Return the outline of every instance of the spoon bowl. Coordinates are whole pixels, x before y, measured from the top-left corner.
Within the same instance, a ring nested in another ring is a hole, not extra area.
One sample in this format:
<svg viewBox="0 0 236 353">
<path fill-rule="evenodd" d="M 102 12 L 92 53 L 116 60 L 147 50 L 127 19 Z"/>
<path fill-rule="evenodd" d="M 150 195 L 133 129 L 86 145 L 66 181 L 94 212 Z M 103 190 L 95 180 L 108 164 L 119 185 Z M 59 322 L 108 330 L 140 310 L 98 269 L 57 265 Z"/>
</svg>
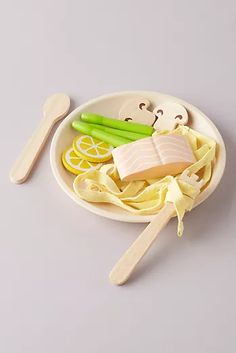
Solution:
<svg viewBox="0 0 236 353">
<path fill-rule="evenodd" d="M 46 100 L 43 106 L 43 117 L 38 127 L 24 148 L 21 154 L 15 163 L 10 173 L 10 180 L 14 183 L 19 184 L 24 182 L 28 177 L 39 155 L 43 148 L 51 130 L 55 123 L 64 117 L 68 112 L 70 105 L 70 100 L 68 96 L 62 93 L 58 93 L 51 96 Z"/>
<path fill-rule="evenodd" d="M 52 121 L 55 123 L 62 119 L 68 112 L 70 107 L 70 99 L 66 94 L 62 93 L 57 93 L 47 98 L 43 106 L 43 114 L 44 118 Z"/>
</svg>

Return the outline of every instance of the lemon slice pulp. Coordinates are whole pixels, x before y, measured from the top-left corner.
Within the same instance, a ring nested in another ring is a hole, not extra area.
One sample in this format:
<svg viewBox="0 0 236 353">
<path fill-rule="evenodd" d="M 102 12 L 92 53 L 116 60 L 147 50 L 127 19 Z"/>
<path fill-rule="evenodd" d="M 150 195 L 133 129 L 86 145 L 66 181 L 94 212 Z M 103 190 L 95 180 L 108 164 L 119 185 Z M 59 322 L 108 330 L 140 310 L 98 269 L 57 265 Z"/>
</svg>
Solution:
<svg viewBox="0 0 236 353">
<path fill-rule="evenodd" d="M 89 161 L 83 159 L 76 154 L 75 153 L 72 147 L 71 147 L 64 151 L 62 155 L 62 162 L 65 168 L 72 173 L 76 175 L 78 175 L 85 172 L 89 170 L 96 169 L 100 168 L 102 164 L 100 163 L 92 163 Z"/>
<path fill-rule="evenodd" d="M 110 145 L 104 142 L 87 135 L 77 136 L 73 141 L 73 147 L 74 151 L 77 155 L 85 160 L 92 162 L 103 162 L 107 161 L 112 158 L 112 154 L 111 154 L 113 147 Z"/>
</svg>

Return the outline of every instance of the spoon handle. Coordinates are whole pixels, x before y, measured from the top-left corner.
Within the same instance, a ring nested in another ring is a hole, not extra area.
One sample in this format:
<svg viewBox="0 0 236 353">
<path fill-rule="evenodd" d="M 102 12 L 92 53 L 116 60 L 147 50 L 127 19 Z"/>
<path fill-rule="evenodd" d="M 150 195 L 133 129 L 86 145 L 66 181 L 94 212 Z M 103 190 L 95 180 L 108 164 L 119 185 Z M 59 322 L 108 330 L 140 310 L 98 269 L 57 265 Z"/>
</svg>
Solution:
<svg viewBox="0 0 236 353">
<path fill-rule="evenodd" d="M 112 270 L 109 277 L 110 278 L 110 282 L 117 285 L 121 285 L 125 283 L 139 262 L 145 254 L 156 238 L 162 229 L 166 226 L 169 221 L 175 214 L 175 209 L 172 203 L 167 203 L 160 211 L 151 222 L 134 242 L 128 249 L 116 264 Z"/>
<path fill-rule="evenodd" d="M 16 161 L 10 173 L 10 180 L 14 183 L 18 184 L 22 183 L 26 180 L 30 173 L 42 149 L 53 126 L 53 122 L 49 119 L 43 118 L 40 123 L 38 127 L 34 132 L 27 144 L 25 146 L 19 157 Z"/>
</svg>

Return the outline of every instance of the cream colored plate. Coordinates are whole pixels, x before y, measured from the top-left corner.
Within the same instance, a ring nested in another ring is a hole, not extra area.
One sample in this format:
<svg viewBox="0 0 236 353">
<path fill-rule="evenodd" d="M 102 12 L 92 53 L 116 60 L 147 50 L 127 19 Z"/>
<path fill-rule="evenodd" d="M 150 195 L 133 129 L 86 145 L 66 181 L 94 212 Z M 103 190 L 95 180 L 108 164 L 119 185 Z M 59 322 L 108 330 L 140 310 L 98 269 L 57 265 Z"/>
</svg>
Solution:
<svg viewBox="0 0 236 353">
<path fill-rule="evenodd" d="M 196 201 L 195 207 L 208 198 L 214 191 L 221 179 L 225 168 L 226 154 L 224 142 L 218 130 L 211 120 L 205 116 L 202 112 L 192 105 L 180 99 L 167 95 L 155 92 L 135 91 L 120 92 L 99 97 L 88 102 L 82 105 L 69 114 L 67 118 L 62 122 L 56 131 L 51 146 L 50 156 L 52 171 L 58 183 L 67 195 L 71 197 L 76 203 L 94 213 L 111 219 L 128 222 L 150 222 L 154 216 L 147 216 L 133 215 L 113 205 L 89 203 L 80 199 L 73 191 L 73 181 L 75 177 L 65 170 L 61 162 L 61 155 L 64 150 L 71 145 L 73 139 L 78 133 L 71 128 L 71 124 L 74 119 L 78 118 L 82 112 L 89 112 L 103 115 L 114 118 L 118 117 L 120 108 L 124 102 L 128 99 L 138 95 L 148 98 L 152 103 L 153 108 L 157 105 L 167 100 L 180 103 L 184 105 L 188 111 L 190 119 L 189 126 L 198 131 L 214 139 L 217 143 L 217 156 L 211 181 L 206 189 L 200 195 Z"/>
</svg>

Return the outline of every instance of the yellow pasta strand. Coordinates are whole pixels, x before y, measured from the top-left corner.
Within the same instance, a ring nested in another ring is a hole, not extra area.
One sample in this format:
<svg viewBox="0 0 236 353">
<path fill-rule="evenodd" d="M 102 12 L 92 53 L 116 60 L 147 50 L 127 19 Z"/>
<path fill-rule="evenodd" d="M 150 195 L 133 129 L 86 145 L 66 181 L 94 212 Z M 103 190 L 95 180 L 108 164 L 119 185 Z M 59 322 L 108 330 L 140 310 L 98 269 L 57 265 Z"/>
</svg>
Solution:
<svg viewBox="0 0 236 353">
<path fill-rule="evenodd" d="M 179 179 L 179 176 L 174 177 L 168 176 L 154 180 L 137 181 L 129 182 L 122 182 L 119 178 L 117 170 L 114 164 L 108 164 L 101 167 L 100 170 L 92 170 L 82 174 L 78 175 L 74 181 L 74 192 L 81 198 L 89 202 L 110 203 L 122 208 L 129 212 L 138 215 L 147 215 L 156 214 L 164 206 L 166 202 L 173 202 L 178 220 L 178 227 L 177 232 L 178 236 L 182 236 L 183 232 L 183 219 L 185 212 L 192 209 L 197 193 L 193 186 Z M 212 167 L 215 157 L 216 142 L 211 139 L 186 126 L 180 126 L 171 133 L 183 135 L 187 138 L 189 142 L 197 160 L 194 164 L 187 168 L 190 175 L 193 173 L 199 173 L 200 178 L 204 181 L 203 186 L 205 186 L 210 180 L 212 172 Z M 169 134 L 166 130 L 154 134 Z"/>
</svg>

